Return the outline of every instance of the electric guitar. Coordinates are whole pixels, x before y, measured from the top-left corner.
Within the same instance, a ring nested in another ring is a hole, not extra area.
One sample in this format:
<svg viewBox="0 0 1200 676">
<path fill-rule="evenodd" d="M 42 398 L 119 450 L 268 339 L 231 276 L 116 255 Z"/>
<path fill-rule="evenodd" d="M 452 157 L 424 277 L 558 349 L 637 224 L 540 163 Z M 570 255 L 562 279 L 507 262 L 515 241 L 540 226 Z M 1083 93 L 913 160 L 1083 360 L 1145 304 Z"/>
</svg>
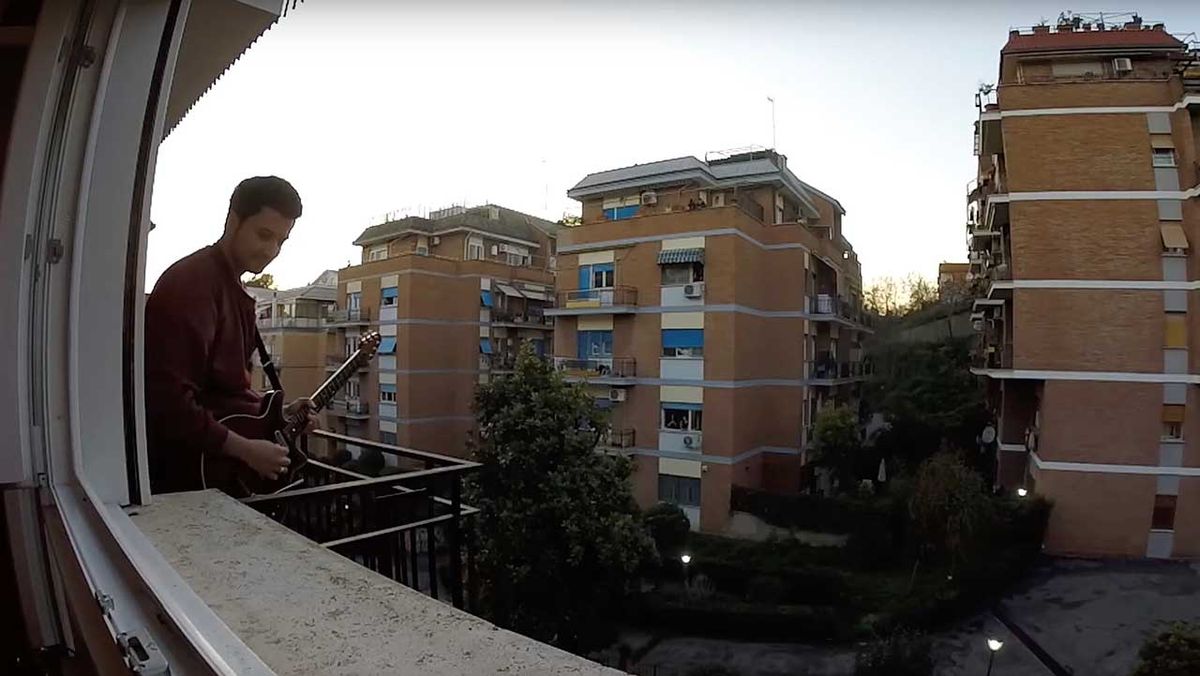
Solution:
<svg viewBox="0 0 1200 676">
<path fill-rule="evenodd" d="M 284 393 L 280 390 L 271 390 L 263 394 L 259 412 L 255 414 L 232 414 L 218 420 L 230 430 L 246 438 L 271 440 L 286 446 L 291 463 L 286 471 L 276 480 L 265 479 L 243 463 L 216 451 L 203 453 L 201 457 L 201 482 L 204 488 L 217 488 L 237 498 L 277 493 L 302 483 L 298 473 L 307 462 L 307 457 L 298 447 L 297 440 L 306 431 L 307 417 L 304 410 L 289 416 L 284 414 Z M 335 395 L 356 372 L 374 357 L 382 338 L 377 332 L 363 334 L 355 353 L 311 395 L 312 411 L 316 412 L 326 407 Z"/>
</svg>

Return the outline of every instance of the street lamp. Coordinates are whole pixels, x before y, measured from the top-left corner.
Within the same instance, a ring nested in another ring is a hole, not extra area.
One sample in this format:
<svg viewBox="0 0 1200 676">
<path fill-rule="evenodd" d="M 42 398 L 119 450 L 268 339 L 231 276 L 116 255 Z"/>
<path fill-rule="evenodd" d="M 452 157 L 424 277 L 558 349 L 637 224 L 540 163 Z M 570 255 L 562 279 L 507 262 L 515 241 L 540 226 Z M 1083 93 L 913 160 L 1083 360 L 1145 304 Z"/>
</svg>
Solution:
<svg viewBox="0 0 1200 676">
<path fill-rule="evenodd" d="M 1024 498 L 1028 495 L 1028 491 L 1025 487 L 1021 487 L 1017 489 L 1017 493 L 1018 497 Z"/>
<path fill-rule="evenodd" d="M 688 566 L 693 558 L 687 553 L 681 555 L 680 559 L 683 565 L 684 580 L 685 584 L 685 589 L 690 588 L 688 572 Z"/>
<path fill-rule="evenodd" d="M 990 652 L 986 676 L 991 676 L 992 672 L 992 669 L 996 653 L 1002 648 L 1003 644 L 1001 640 L 994 638 L 987 638 L 987 646 Z"/>
</svg>

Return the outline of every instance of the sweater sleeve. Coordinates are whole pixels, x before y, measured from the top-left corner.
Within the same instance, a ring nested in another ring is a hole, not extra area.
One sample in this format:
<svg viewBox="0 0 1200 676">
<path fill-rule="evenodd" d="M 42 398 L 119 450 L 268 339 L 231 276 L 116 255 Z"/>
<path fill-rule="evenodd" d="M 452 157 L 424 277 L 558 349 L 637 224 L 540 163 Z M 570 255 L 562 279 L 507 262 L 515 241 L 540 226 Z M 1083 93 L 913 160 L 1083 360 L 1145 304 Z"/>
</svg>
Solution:
<svg viewBox="0 0 1200 676">
<path fill-rule="evenodd" d="M 169 270 L 156 286 L 146 304 L 145 321 L 146 416 L 162 453 L 172 454 L 171 462 L 192 464 L 204 452 L 214 452 L 222 447 L 229 432 L 199 401 L 215 341 L 218 309 L 211 280 L 194 278 L 181 270 Z"/>
</svg>

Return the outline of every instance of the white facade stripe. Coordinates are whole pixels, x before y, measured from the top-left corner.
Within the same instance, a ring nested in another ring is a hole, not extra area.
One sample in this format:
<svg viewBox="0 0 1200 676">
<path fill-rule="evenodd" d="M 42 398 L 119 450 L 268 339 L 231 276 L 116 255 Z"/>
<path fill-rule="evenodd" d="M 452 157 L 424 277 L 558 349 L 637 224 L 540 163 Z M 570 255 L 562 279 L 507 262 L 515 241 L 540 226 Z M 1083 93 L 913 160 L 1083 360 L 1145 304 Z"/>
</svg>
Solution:
<svg viewBox="0 0 1200 676">
<path fill-rule="evenodd" d="M 1030 454 L 1036 467 L 1040 470 L 1053 471 L 1068 471 L 1094 473 L 1138 475 L 1169 476 L 1200 477 L 1200 467 L 1169 467 L 1138 465 L 1110 464 L 1075 462 L 1047 461 L 1042 460 L 1035 452 Z"/>
</svg>

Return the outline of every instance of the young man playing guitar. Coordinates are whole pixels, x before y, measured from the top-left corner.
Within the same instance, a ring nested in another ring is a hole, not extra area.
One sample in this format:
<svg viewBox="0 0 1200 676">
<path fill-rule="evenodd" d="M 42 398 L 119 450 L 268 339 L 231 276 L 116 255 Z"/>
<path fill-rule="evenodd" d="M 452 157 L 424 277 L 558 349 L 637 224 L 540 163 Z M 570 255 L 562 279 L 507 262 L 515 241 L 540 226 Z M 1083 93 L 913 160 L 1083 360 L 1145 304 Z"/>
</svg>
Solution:
<svg viewBox="0 0 1200 676">
<path fill-rule="evenodd" d="M 239 278 L 245 272 L 259 273 L 278 255 L 303 207 L 299 195 L 286 180 L 271 176 L 245 179 L 232 193 L 223 235 L 218 242 L 177 261 L 161 275 L 147 301 L 145 317 L 145 361 L 147 428 L 152 492 L 160 493 L 217 487 L 232 493 L 236 488 L 204 480 L 201 458 L 215 455 L 268 481 L 285 475 L 291 462 L 288 447 L 276 442 L 282 437 L 263 439 L 242 437 L 220 421 L 229 416 L 257 416 L 261 397 L 252 387 L 250 377 L 251 356 L 259 342 L 254 300 L 245 290 Z M 284 409 L 289 416 L 306 416 L 309 430 L 316 427 L 316 417 L 308 400 L 299 398 Z"/>
</svg>

